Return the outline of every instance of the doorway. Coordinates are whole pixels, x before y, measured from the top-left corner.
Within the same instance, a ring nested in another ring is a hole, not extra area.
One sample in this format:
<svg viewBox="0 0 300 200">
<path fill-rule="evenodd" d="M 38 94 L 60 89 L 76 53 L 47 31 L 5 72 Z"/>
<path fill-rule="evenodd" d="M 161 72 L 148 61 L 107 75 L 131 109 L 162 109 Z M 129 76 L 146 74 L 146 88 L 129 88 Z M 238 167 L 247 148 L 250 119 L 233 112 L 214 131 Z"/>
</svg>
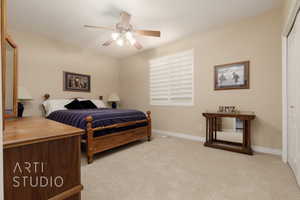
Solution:
<svg viewBox="0 0 300 200">
<path fill-rule="evenodd" d="M 287 108 L 287 161 L 294 173 L 299 184 L 300 182 L 300 134 L 299 130 L 300 118 L 300 92 L 299 88 L 300 80 L 300 58 L 299 54 L 300 50 L 300 19 L 299 15 L 298 15 L 288 36 L 287 41 L 287 67 L 286 76 Z"/>
</svg>

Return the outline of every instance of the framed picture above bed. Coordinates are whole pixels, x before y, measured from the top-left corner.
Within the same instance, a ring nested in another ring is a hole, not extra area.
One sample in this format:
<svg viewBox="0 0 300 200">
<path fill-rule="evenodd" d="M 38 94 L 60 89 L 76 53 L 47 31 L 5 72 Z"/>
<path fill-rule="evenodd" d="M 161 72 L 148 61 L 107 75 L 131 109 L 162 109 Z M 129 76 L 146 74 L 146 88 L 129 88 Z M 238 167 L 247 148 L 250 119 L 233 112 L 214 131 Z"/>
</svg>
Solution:
<svg viewBox="0 0 300 200">
<path fill-rule="evenodd" d="M 63 87 L 64 91 L 71 91 L 86 92 L 90 92 L 91 86 L 91 80 L 90 75 L 80 74 L 68 72 L 63 71 Z"/>
<path fill-rule="evenodd" d="M 215 90 L 220 90 L 241 89 L 249 89 L 249 73 L 250 61 L 243 61 L 245 62 L 229 63 L 231 64 L 219 65 L 215 66 L 214 79 L 214 84 Z"/>
</svg>

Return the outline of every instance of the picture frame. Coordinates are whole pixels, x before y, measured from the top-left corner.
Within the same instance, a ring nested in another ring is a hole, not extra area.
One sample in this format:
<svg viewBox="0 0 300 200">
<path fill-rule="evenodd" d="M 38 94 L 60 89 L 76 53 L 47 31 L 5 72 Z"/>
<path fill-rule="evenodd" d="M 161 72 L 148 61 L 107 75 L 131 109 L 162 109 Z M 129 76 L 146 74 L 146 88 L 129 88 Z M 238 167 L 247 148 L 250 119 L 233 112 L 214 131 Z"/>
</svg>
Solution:
<svg viewBox="0 0 300 200">
<path fill-rule="evenodd" d="M 64 91 L 83 92 L 90 92 L 91 88 L 91 79 L 90 75 L 74 73 L 70 72 L 63 71 L 63 89 Z"/>
<path fill-rule="evenodd" d="M 239 62 L 227 64 L 219 65 L 215 66 L 214 71 L 214 89 L 217 90 L 222 90 L 243 89 L 249 89 L 250 87 L 250 74 L 249 76 L 250 61 L 242 61 L 244 62 Z"/>
</svg>

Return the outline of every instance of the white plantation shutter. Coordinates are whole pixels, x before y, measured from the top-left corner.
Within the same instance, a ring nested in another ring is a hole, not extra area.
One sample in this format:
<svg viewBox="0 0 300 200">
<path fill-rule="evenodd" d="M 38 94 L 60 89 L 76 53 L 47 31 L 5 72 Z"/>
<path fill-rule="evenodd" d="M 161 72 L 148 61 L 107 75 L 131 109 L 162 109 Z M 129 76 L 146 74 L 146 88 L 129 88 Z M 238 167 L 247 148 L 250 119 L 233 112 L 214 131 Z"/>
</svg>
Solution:
<svg viewBox="0 0 300 200">
<path fill-rule="evenodd" d="M 167 56 L 155 59 L 149 61 L 150 67 L 150 105 L 193 105 L 193 50 L 183 52 L 173 55 Z"/>
</svg>

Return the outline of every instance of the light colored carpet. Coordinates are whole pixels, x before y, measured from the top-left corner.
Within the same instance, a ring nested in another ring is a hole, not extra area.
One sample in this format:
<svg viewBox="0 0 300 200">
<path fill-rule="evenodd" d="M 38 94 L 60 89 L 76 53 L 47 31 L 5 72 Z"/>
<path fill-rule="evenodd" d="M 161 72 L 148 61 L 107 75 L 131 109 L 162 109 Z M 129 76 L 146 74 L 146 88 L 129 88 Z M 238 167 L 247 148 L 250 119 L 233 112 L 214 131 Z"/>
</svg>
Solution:
<svg viewBox="0 0 300 200">
<path fill-rule="evenodd" d="M 281 162 L 280 157 L 269 155 L 257 154 L 253 156 L 249 156 L 215 149 L 204 147 L 202 143 L 176 138 L 156 136 L 151 142 L 139 142 L 97 155 L 94 162 L 87 166 L 85 156 L 82 160 L 82 182 L 85 188 L 82 194 L 82 200 L 196 200 L 300 200 L 300 191 L 288 166 Z"/>
</svg>

